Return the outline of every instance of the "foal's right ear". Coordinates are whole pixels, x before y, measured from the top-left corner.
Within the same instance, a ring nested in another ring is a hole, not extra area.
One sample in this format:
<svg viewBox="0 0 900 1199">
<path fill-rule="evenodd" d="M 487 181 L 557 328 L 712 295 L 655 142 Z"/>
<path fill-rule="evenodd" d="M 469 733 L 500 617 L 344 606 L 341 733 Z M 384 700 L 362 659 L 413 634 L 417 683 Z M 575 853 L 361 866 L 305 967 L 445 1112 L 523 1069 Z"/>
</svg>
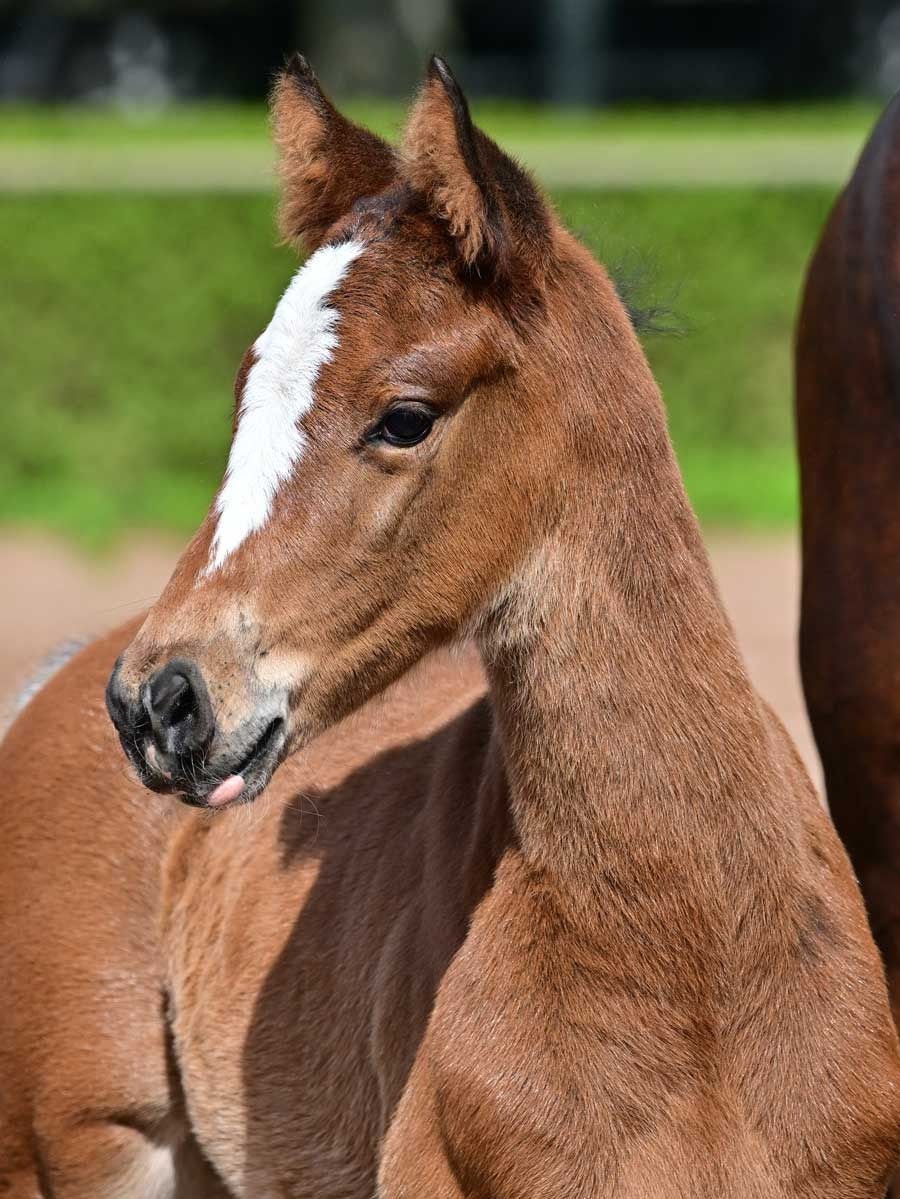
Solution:
<svg viewBox="0 0 900 1199">
<path fill-rule="evenodd" d="M 549 262 L 552 248 L 552 215 L 529 174 L 473 124 L 466 98 L 446 62 L 436 55 L 431 60 L 425 83 L 410 114 L 404 138 L 404 164 L 408 178 L 433 213 L 447 228 L 465 265 L 479 275 L 500 279 L 515 262 L 525 267 L 525 276 L 533 281 L 541 278 Z"/>
<path fill-rule="evenodd" d="M 276 80 L 271 99 L 271 113 L 282 187 L 278 221 L 282 237 L 289 242 L 302 244 L 310 253 L 318 247 L 330 225 L 348 213 L 358 199 L 380 192 L 394 181 L 397 175 L 394 150 L 378 136 L 346 119 L 326 96 L 305 57 L 296 53 Z"/>
</svg>

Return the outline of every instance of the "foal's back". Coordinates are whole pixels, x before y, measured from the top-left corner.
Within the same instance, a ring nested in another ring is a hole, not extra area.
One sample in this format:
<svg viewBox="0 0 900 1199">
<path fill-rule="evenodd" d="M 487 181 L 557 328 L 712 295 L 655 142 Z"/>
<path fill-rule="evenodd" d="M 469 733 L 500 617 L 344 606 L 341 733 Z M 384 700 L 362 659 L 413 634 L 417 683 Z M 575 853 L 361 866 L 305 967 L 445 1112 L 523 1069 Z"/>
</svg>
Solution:
<svg viewBox="0 0 900 1199">
<path fill-rule="evenodd" d="M 111 1199 L 115 1196 L 191 1196 L 219 1194 L 187 1128 L 163 1013 L 163 968 L 158 934 L 160 866 L 170 837 L 184 817 L 175 807 L 152 802 L 123 767 L 102 703 L 104 679 L 137 621 L 84 650 L 43 687 L 13 725 L 0 746 L 3 801 L 0 805 L 0 975 L 5 986 L 0 1025 L 0 1193 L 13 1199 Z"/>
</svg>

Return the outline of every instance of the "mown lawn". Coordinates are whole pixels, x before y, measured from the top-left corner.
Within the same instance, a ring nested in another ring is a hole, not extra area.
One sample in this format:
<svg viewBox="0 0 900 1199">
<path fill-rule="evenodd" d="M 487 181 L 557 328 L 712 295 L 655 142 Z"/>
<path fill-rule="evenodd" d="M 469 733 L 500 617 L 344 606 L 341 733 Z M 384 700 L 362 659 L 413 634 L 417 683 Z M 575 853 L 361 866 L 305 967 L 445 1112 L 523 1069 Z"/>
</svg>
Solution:
<svg viewBox="0 0 900 1199">
<path fill-rule="evenodd" d="M 263 327 L 294 265 L 290 253 L 275 246 L 270 195 L 44 195 L 0 195 L 5 284 L 0 289 L 0 391 L 4 397 L 0 450 L 0 521 L 47 527 L 100 546 L 132 527 L 189 530 L 196 524 L 222 471 L 229 436 L 232 376 L 245 347 Z M 602 258 L 645 280 L 637 300 L 674 306 L 684 334 L 648 338 L 646 344 L 666 397 L 673 433 L 692 497 L 708 524 L 780 525 L 796 518 L 796 490 L 791 427 L 791 334 L 802 272 L 833 195 L 826 187 L 778 189 L 651 189 L 611 192 L 568 190 L 554 196 L 564 217 Z"/>
<path fill-rule="evenodd" d="M 670 186 L 838 185 L 846 178 L 878 110 L 874 104 L 860 101 L 793 106 L 688 106 L 582 109 L 481 101 L 474 106 L 477 120 L 551 188 L 646 188 Z M 97 190 L 246 192 L 271 188 L 274 182 L 273 157 L 264 105 L 189 105 L 132 114 L 95 107 L 58 107 L 0 106 L 0 189 L 20 192 Z M 349 114 L 390 138 L 399 135 L 407 107 L 396 101 L 355 99 L 344 106 Z"/>
<path fill-rule="evenodd" d="M 864 136 L 878 113 L 878 104 L 861 100 L 792 105 L 747 105 L 619 106 L 611 109 L 554 107 L 518 102 L 479 101 L 473 105 L 473 115 L 491 135 L 502 141 L 523 134 L 554 139 L 579 132 L 591 136 L 651 136 L 681 134 L 701 137 L 723 133 L 729 136 L 792 134 L 807 136 L 850 133 Z M 157 110 L 122 111 L 98 106 L 40 106 L 9 104 L 0 106 L 0 143 L 62 142 L 75 141 L 87 145 L 104 141 L 120 144 L 143 140 L 151 141 L 223 139 L 265 142 L 268 134 L 265 106 L 254 104 L 185 104 Z M 340 102 L 343 111 L 385 136 L 393 136 L 402 124 L 408 106 L 398 101 L 358 98 Z"/>
</svg>

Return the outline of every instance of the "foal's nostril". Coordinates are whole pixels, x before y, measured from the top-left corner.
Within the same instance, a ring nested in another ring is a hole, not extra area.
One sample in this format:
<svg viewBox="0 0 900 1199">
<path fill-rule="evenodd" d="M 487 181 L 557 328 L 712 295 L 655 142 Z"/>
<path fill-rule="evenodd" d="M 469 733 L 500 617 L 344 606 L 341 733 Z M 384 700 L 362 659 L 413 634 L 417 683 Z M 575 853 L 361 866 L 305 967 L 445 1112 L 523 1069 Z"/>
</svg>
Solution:
<svg viewBox="0 0 900 1199">
<path fill-rule="evenodd" d="M 177 755 L 201 752 L 207 748 L 212 738 L 213 728 L 212 710 L 205 684 L 197 667 L 185 660 L 175 659 L 159 670 L 149 681 L 144 689 L 143 702 L 156 745 L 162 752 Z"/>
<path fill-rule="evenodd" d="M 190 683 L 182 673 L 165 670 L 152 679 L 148 687 L 147 705 L 148 713 L 156 722 L 166 725 L 176 723 L 188 714 L 192 699 Z"/>
</svg>

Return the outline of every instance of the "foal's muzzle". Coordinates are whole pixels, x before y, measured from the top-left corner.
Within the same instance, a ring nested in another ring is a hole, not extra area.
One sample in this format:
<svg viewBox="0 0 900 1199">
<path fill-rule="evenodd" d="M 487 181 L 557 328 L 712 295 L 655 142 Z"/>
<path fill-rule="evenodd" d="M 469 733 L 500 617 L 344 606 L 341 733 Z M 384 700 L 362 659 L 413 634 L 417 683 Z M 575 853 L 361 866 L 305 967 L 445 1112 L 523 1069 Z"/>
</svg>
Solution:
<svg viewBox="0 0 900 1199">
<path fill-rule="evenodd" d="M 236 729 L 227 734 L 219 731 L 205 679 L 197 665 L 188 659 L 174 658 L 154 673 L 131 695 L 123 682 L 119 662 L 114 669 L 106 690 L 107 709 L 125 751 L 144 785 L 157 792 L 178 793 L 184 801 L 194 806 L 221 806 L 232 797 L 250 800 L 266 786 L 280 760 L 286 739 L 284 704 L 277 696 L 257 709 Z M 233 780 L 223 793 L 222 784 L 229 779 Z"/>
<path fill-rule="evenodd" d="M 144 683 L 137 696 L 129 696 L 122 683 L 118 662 L 113 671 L 106 690 L 107 709 L 125 750 L 146 786 L 159 791 L 191 791 L 207 760 L 215 732 L 215 720 L 207 688 L 201 673 L 195 664 L 185 659 L 175 658 L 158 670 Z"/>
</svg>

